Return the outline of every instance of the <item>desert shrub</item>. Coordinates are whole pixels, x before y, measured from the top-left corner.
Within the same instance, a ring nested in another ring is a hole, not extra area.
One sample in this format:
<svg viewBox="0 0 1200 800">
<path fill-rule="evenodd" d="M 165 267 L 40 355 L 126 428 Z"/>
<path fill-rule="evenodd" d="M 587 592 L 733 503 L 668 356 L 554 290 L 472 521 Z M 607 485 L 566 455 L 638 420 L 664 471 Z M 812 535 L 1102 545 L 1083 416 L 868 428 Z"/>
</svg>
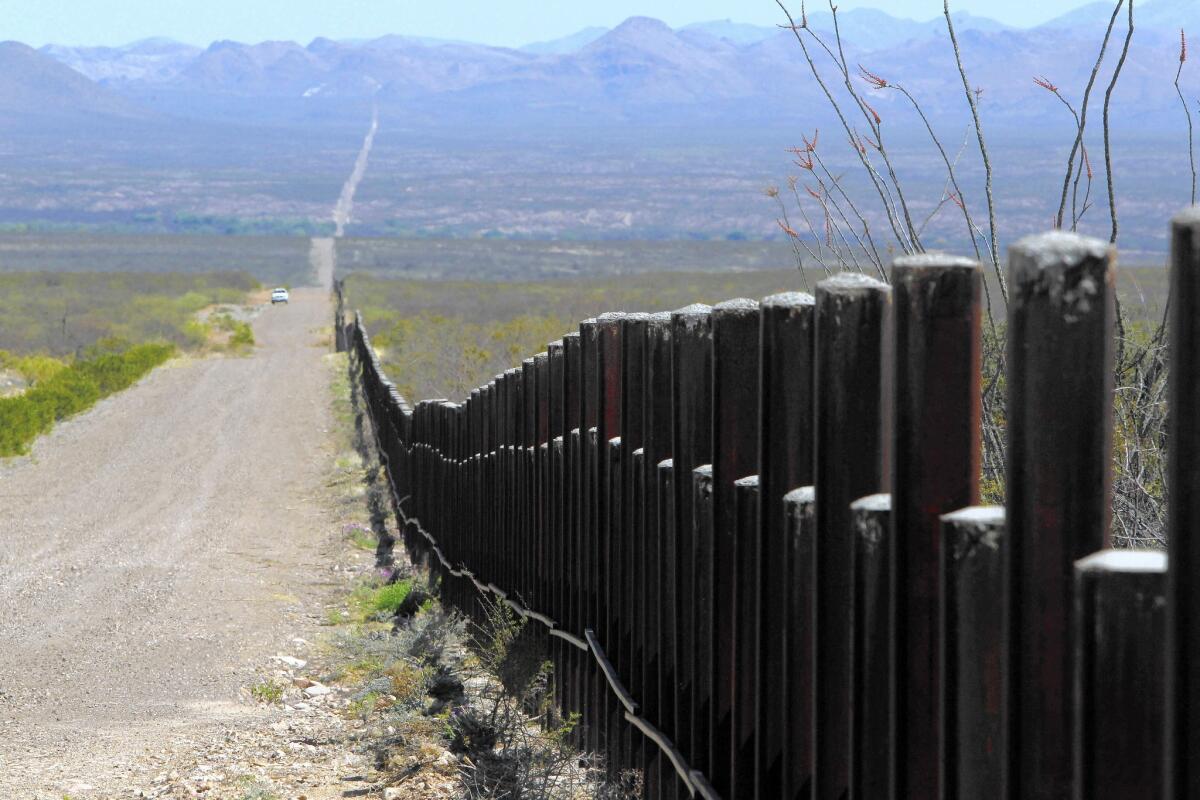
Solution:
<svg viewBox="0 0 1200 800">
<path fill-rule="evenodd" d="M 162 343 L 149 343 L 129 347 L 120 352 L 95 353 L 91 357 L 63 367 L 47 378 L 36 383 L 22 395 L 0 399 L 0 456 L 10 456 L 24 453 L 36 438 L 50 429 L 55 422 L 86 410 L 100 399 L 127 388 L 155 367 L 166 361 L 176 351 L 173 345 Z"/>
<path fill-rule="evenodd" d="M 58 357 L 78 356 L 100 340 L 118 337 L 129 342 L 164 341 L 183 347 L 201 345 L 206 339 L 205 326 L 194 319 L 198 311 L 213 305 L 243 302 L 247 292 L 259 287 L 256 281 L 242 273 L 183 274 L 81 273 L 0 273 L 0 317 L 6 321 L 0 328 L 0 348 L 19 357 L 34 354 Z"/>
</svg>

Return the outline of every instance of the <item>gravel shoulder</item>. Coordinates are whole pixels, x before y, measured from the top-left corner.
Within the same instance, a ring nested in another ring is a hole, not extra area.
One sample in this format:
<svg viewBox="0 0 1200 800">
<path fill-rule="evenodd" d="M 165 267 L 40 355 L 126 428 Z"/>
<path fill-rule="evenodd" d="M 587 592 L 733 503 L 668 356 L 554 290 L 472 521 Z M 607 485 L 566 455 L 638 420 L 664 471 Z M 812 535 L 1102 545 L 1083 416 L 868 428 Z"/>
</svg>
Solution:
<svg viewBox="0 0 1200 800">
<path fill-rule="evenodd" d="M 326 288 L 295 289 L 291 305 L 264 309 L 253 324 L 258 345 L 247 358 L 179 359 L 155 371 L 143 382 L 58 427 L 34 446 L 32 456 L 0 464 L 0 798 L 136 797 L 175 748 L 234 737 L 239 730 L 270 726 L 280 711 L 253 703 L 244 692 L 274 654 L 296 654 L 302 640 L 314 640 L 323 600 L 342 582 L 330 573 L 330 556 L 340 547 L 325 485 L 333 453 L 327 330 L 331 312 Z M 317 244 L 313 258 L 323 285 L 333 265 L 322 263 Z"/>
</svg>

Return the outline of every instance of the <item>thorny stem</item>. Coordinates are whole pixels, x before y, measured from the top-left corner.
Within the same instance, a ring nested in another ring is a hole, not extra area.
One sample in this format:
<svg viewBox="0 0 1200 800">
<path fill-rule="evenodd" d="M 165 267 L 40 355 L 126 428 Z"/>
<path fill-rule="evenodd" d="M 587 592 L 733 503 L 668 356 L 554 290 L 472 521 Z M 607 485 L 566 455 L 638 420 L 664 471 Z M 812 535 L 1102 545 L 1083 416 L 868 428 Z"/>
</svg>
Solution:
<svg viewBox="0 0 1200 800">
<path fill-rule="evenodd" d="M 860 98 L 852 83 L 847 61 L 845 57 L 838 16 L 838 9 L 832 0 L 828 0 L 832 16 L 838 53 L 837 61 L 843 76 L 844 82 L 849 92 L 859 105 L 875 135 L 878 149 L 886 167 L 902 211 L 913 248 L 917 252 L 924 251 L 913 223 L 903 191 L 891 163 L 883 141 L 883 132 L 881 123 L 876 122 L 875 114 Z M 810 34 L 817 38 L 816 33 L 810 30 Z"/>
<path fill-rule="evenodd" d="M 797 24 L 782 0 L 775 1 L 790 22 L 787 28 L 791 30 L 801 48 L 809 68 L 841 123 L 849 138 L 853 141 L 856 137 L 852 128 L 849 124 L 839 103 L 820 74 L 800 31 L 807 29 L 806 23 Z M 898 226 L 898 221 L 889 205 L 877 174 L 866 158 L 865 154 L 856 147 L 855 151 L 870 176 L 876 190 L 884 204 L 889 223 L 897 240 L 907 253 L 908 248 Z"/>
<path fill-rule="evenodd" d="M 1056 216 L 1055 227 L 1061 229 L 1067 201 L 1067 196 L 1073 175 L 1075 159 L 1083 142 L 1086 125 L 1090 95 L 1102 64 L 1112 33 L 1116 20 L 1125 0 L 1118 0 L 1102 41 L 1100 51 L 1093 68 L 1083 95 L 1080 110 L 1080 120 L 1076 136 L 1069 157 L 1061 195 L 1060 204 Z"/>
<path fill-rule="evenodd" d="M 854 204 L 852 200 L 845 191 L 839 179 L 832 174 L 814 149 L 810 154 L 815 164 L 820 167 L 823 173 L 829 178 L 830 182 L 837 190 L 863 227 L 863 231 L 868 245 L 862 245 L 865 252 L 882 276 L 886 272 L 877 248 L 872 237 L 869 224 Z M 848 221 L 846 226 L 851 227 Z M 860 238 L 856 232 L 856 238 Z"/>
<path fill-rule="evenodd" d="M 1121 54 L 1106 91 L 1102 117 L 1105 160 L 1111 221 L 1112 225 L 1110 243 L 1115 244 L 1118 237 L 1119 223 L 1116 205 L 1114 179 L 1111 160 L 1110 117 L 1111 99 L 1127 57 L 1134 32 L 1134 1 L 1129 0 L 1127 30 Z"/>
<path fill-rule="evenodd" d="M 953 164 L 949 158 L 942 143 L 934 130 L 923 109 L 918 102 L 907 89 L 900 85 L 890 84 L 888 86 L 900 92 L 908 99 L 926 127 L 930 137 L 940 154 L 947 170 L 950 182 L 958 198 L 956 204 L 962 212 L 975 255 L 977 261 L 983 262 L 982 256 L 975 233 L 978 229 L 968 209 L 966 197 L 959 186 Z M 989 326 L 994 333 L 995 323 L 992 313 L 990 298 L 990 291 L 985 280 L 984 285 L 984 292 Z"/>
<path fill-rule="evenodd" d="M 1193 125 L 1191 113 L 1180 87 L 1180 79 L 1183 67 L 1186 60 L 1186 41 L 1184 31 L 1180 30 L 1181 51 L 1177 73 L 1174 80 L 1174 87 L 1181 103 L 1188 127 L 1188 147 L 1189 163 L 1191 174 L 1191 182 L 1190 205 L 1196 205 L 1196 169 L 1193 136 Z"/>
<path fill-rule="evenodd" d="M 993 192 L 993 172 L 979 115 L 976 99 L 967 77 L 950 12 L 949 0 L 944 0 L 944 14 L 959 73 L 963 83 L 965 93 L 972 115 L 985 172 L 985 185 L 989 222 L 991 259 L 1003 300 L 1007 305 L 1008 299 L 1007 286 L 1000 263 L 996 224 L 995 206 Z"/>
</svg>

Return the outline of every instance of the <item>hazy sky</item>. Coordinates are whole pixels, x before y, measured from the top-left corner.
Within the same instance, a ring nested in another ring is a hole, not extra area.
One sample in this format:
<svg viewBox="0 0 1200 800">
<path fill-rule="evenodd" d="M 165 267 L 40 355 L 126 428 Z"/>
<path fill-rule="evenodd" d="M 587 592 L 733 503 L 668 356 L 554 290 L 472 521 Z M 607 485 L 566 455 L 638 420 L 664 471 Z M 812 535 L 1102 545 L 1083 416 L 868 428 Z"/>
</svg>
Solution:
<svg viewBox="0 0 1200 800">
<path fill-rule="evenodd" d="M 165 36 L 199 44 L 225 38 L 246 41 L 288 39 L 306 42 L 319 35 L 335 38 L 366 38 L 393 33 L 461 39 L 510 46 L 563 36 L 590 25 L 612 26 L 632 15 L 656 16 L 675 26 L 703 20 L 731 18 L 737 21 L 770 25 L 783 19 L 774 0 L 57 0 L 0 0 L 0 39 L 14 39 L 37 45 L 53 42 L 67 44 L 120 44 L 151 36 Z M 992 17 L 1014 25 L 1034 25 L 1082 4 L 1084 0 L 952 0 L 952 8 Z M 838 0 L 840 9 L 867 6 L 883 8 L 893 14 L 925 20 L 941 14 L 941 0 Z M 815 0 L 809 8 L 826 7 L 826 2 Z M 788 3 L 798 14 L 799 0 Z"/>
</svg>

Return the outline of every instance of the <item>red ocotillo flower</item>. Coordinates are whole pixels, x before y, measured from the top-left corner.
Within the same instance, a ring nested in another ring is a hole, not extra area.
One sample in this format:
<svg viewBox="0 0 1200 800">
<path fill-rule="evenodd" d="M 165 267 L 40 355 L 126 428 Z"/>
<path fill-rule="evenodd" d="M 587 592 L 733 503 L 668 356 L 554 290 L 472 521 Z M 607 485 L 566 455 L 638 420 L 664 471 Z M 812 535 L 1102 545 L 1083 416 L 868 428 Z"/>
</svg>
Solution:
<svg viewBox="0 0 1200 800">
<path fill-rule="evenodd" d="M 1186 62 L 1187 56 L 1187 49 L 1185 32 L 1181 28 L 1180 35 L 1180 49 L 1179 62 L 1182 63 Z"/>
<path fill-rule="evenodd" d="M 880 125 L 882 121 L 880 116 L 876 110 L 869 104 L 864 101 L 863 102 L 864 107 L 870 112 L 874 119 L 875 125 Z"/>
<path fill-rule="evenodd" d="M 786 235 L 796 239 L 800 238 L 798 232 L 797 232 L 782 220 L 776 220 L 778 225 Z"/>
<path fill-rule="evenodd" d="M 859 68 L 862 79 L 875 88 L 880 89 L 886 88 L 890 85 L 886 79 L 868 70 L 859 63 Z"/>
<path fill-rule="evenodd" d="M 792 147 L 787 150 L 796 157 L 793 163 L 800 168 L 810 171 L 814 169 L 814 164 L 810 155 L 811 151 L 809 148 Z"/>
<path fill-rule="evenodd" d="M 1058 93 L 1058 87 L 1053 84 L 1047 77 L 1036 77 L 1033 79 L 1035 84 L 1052 93 Z"/>
</svg>

